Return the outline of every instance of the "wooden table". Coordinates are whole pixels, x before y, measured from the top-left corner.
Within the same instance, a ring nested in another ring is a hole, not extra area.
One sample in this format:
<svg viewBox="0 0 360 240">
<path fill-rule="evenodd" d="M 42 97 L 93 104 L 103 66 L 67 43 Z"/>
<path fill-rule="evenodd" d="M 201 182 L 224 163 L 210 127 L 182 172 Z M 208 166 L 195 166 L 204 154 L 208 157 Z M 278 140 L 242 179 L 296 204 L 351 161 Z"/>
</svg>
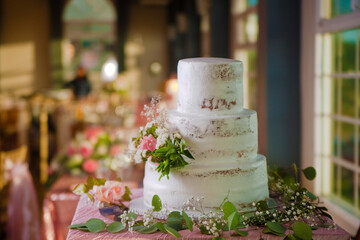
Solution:
<svg viewBox="0 0 360 240">
<path fill-rule="evenodd" d="M 99 233 L 84 232 L 79 230 L 69 230 L 67 240 L 84 239 L 100 239 L 104 240 L 123 239 L 178 239 L 169 234 L 165 234 L 161 232 L 157 232 L 153 234 L 140 234 L 134 231 L 133 233 L 126 231 L 114 234 L 106 231 Z M 111 220 L 104 217 L 100 214 L 98 208 L 87 201 L 87 197 L 83 195 L 80 199 L 73 219 L 72 224 L 84 223 L 91 218 L 98 218 L 104 220 L 107 224 L 111 222 Z M 350 240 L 350 235 L 346 231 L 339 227 L 330 229 L 320 228 L 313 232 L 313 239 L 334 240 Z M 258 239 L 261 237 L 264 239 L 281 239 L 285 238 L 267 234 L 262 234 L 262 229 L 253 228 L 248 230 L 249 232 L 248 236 L 242 237 L 230 236 L 230 232 L 224 232 L 223 236 L 227 239 Z M 183 237 L 183 239 L 212 239 L 214 236 L 205 235 L 201 234 L 199 230 L 196 227 L 193 232 L 186 230 L 178 231 Z M 142 196 L 142 189 L 133 189 L 133 198 Z"/>
</svg>

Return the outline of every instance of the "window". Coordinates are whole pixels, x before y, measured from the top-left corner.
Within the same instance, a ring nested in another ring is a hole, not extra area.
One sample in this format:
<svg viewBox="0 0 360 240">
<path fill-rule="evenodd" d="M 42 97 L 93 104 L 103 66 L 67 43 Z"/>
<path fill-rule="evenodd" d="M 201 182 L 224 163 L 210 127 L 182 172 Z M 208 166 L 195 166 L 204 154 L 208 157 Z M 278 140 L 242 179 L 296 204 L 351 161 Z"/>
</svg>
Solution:
<svg viewBox="0 0 360 240">
<path fill-rule="evenodd" d="M 257 50 L 258 28 L 258 0 L 233 0 L 231 3 L 231 19 L 232 17 L 231 25 L 233 36 L 231 36 L 232 56 L 235 59 L 241 60 L 244 65 L 243 79 L 244 95 L 244 108 L 256 109 L 257 90 L 257 78 L 256 74 L 257 66 Z"/>
<path fill-rule="evenodd" d="M 303 113 L 303 165 L 310 164 L 315 165 L 319 173 L 318 180 L 314 188 L 317 194 L 320 194 L 327 204 L 335 217 L 335 221 L 354 235 L 360 223 L 360 77 L 360 17 L 359 6 L 360 0 L 323 0 L 311 1 L 305 0 L 303 4 L 303 10 L 314 9 L 314 15 L 303 12 L 302 65 L 302 98 L 311 98 L 302 101 Z M 309 133 L 313 128 L 314 134 Z M 306 29 L 313 27 L 313 31 Z M 313 49 L 316 54 L 311 54 Z M 313 158 L 310 162 L 307 158 Z M 306 39 L 311 37 L 312 41 Z"/>
</svg>

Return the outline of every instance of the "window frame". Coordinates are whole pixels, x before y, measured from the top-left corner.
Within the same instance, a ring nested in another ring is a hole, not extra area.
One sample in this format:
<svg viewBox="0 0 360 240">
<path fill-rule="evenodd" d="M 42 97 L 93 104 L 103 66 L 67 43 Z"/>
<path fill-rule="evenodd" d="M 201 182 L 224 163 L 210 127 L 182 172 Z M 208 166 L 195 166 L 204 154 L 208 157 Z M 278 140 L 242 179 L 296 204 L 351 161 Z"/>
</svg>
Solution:
<svg viewBox="0 0 360 240">
<path fill-rule="evenodd" d="M 302 0 L 301 49 L 301 69 L 300 73 L 301 85 L 302 140 L 301 153 L 302 151 L 301 162 L 301 167 L 313 166 L 317 169 L 320 176 L 313 182 L 302 179 L 304 186 L 318 195 L 321 193 L 322 169 L 321 163 L 316 160 L 316 145 L 319 141 L 316 127 L 317 123 L 316 112 L 318 112 L 321 95 L 316 90 L 320 88 L 316 84 L 316 65 L 320 62 L 316 59 L 320 54 L 316 46 L 321 34 L 327 33 L 360 27 L 360 10 L 330 19 L 323 19 L 321 16 L 321 0 Z M 360 219 L 345 210 L 338 205 L 332 202 L 324 196 L 321 196 L 321 199 L 328 208 L 336 223 L 353 235 L 355 235 L 360 225 Z"/>
</svg>

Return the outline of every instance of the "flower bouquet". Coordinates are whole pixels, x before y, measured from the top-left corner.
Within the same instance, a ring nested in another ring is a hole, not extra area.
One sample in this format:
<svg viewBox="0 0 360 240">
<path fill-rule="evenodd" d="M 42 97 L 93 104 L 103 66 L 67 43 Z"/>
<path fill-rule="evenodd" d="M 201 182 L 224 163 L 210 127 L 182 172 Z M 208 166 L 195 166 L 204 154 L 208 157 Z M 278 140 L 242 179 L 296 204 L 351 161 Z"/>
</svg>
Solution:
<svg viewBox="0 0 360 240">
<path fill-rule="evenodd" d="M 139 136 L 130 139 L 128 150 L 129 155 L 133 158 L 136 163 L 150 161 L 158 165 L 156 169 L 161 174 L 160 179 L 164 176 L 169 177 L 170 170 L 173 168 L 183 167 L 189 164 L 184 158 L 184 156 L 189 159 L 195 159 L 187 148 L 186 143 L 179 132 L 170 128 L 166 118 L 166 110 L 159 107 L 160 99 L 159 97 L 154 97 L 151 102 L 150 106 L 145 105 L 142 115 L 146 117 L 148 122 L 145 127 L 140 127 Z"/>
<path fill-rule="evenodd" d="M 62 152 L 55 157 L 51 163 L 49 169 L 49 179 L 47 185 L 51 186 L 54 181 L 64 173 L 68 172 L 72 175 L 79 175 L 94 174 L 105 169 L 114 171 L 123 163 L 120 155 L 122 142 L 115 132 L 108 132 L 101 127 L 91 127 L 82 132 L 78 132 L 73 140 L 69 144 L 65 152 Z"/>
</svg>

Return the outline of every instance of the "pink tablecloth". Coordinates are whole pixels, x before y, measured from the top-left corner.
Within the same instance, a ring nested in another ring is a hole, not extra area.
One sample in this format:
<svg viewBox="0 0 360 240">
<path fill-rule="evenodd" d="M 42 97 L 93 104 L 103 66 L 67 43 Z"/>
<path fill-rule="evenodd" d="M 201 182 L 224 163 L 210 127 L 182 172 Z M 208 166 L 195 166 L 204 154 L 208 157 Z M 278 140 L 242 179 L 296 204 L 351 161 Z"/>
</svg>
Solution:
<svg viewBox="0 0 360 240">
<path fill-rule="evenodd" d="M 84 232 L 79 230 L 69 230 L 67 240 L 83 239 L 100 239 L 104 240 L 123 239 L 178 239 L 171 235 L 160 232 L 152 234 L 140 234 L 136 232 L 131 233 L 127 231 L 115 234 L 106 232 L 106 231 L 99 233 Z M 86 196 L 82 196 L 79 201 L 72 223 L 73 224 L 84 223 L 91 218 L 98 218 L 104 220 L 107 224 L 112 221 L 100 215 L 98 208 L 93 205 L 88 203 Z M 334 240 L 350 240 L 350 235 L 346 231 L 339 227 L 335 229 L 328 229 L 320 228 L 313 232 L 313 239 Z M 223 236 L 227 239 L 239 239 L 243 240 L 252 239 L 259 239 L 261 236 L 264 240 L 271 239 L 281 239 L 285 238 L 267 234 L 262 234 L 262 229 L 249 230 L 248 236 L 242 237 L 230 236 L 230 232 L 224 232 Z M 186 230 L 179 231 L 183 238 L 184 239 L 212 239 L 213 236 L 205 235 L 201 234 L 199 230 L 196 227 L 193 232 Z M 132 191 L 134 195 L 133 198 L 142 196 L 142 189 L 133 189 Z"/>
</svg>

